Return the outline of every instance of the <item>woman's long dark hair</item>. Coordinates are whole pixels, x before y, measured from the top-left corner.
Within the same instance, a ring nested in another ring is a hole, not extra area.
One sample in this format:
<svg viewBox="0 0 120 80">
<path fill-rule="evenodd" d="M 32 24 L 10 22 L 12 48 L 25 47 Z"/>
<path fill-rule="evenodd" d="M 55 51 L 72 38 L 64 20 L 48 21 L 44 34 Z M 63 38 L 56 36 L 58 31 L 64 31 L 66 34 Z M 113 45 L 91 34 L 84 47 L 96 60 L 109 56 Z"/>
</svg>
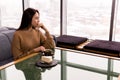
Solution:
<svg viewBox="0 0 120 80">
<path fill-rule="evenodd" d="M 23 13 L 21 23 L 19 28 L 18 29 L 18 30 L 22 30 L 27 28 L 31 25 L 32 19 L 35 13 L 37 12 L 39 15 L 39 11 L 35 9 L 31 8 L 27 8 Z"/>
</svg>

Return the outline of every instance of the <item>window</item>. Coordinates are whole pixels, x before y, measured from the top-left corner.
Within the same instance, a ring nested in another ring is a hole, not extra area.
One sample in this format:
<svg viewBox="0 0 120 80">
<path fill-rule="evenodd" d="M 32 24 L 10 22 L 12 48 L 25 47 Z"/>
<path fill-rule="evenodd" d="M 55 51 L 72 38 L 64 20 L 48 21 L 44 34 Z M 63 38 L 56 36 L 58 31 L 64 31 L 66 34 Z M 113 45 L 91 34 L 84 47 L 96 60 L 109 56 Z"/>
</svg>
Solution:
<svg viewBox="0 0 120 80">
<path fill-rule="evenodd" d="M 67 75 L 67 80 L 75 80 L 73 79 L 78 80 L 107 80 L 107 76 L 105 75 L 92 72 L 85 70 L 75 68 L 67 67 L 67 72 L 68 70 Z M 73 76 L 73 74 L 74 74 L 74 75 Z"/>
<path fill-rule="evenodd" d="M 98 0 L 100 1 L 96 0 L 78 0 L 80 1 L 74 0 L 68 0 L 67 9 L 67 34 L 70 35 L 86 37 L 90 39 L 100 39 L 109 40 L 110 21 L 111 17 L 111 12 L 112 0 Z M 75 55 L 71 54 L 69 55 L 67 55 L 68 60 L 71 62 L 71 61 L 75 63 L 77 63 L 77 61 L 73 61 L 76 59 L 81 64 L 83 64 L 91 66 L 98 68 L 105 69 L 106 71 L 107 67 L 107 59 L 103 59 L 99 58 L 95 59 L 96 57 L 88 57 L 84 58 L 79 55 L 79 59 L 78 57 L 75 53 Z M 94 60 L 97 60 L 98 64 L 94 64 Z M 74 60 L 70 60 L 73 58 L 70 57 L 77 57 L 75 58 L 74 59 Z M 103 65 L 105 65 L 101 67 L 99 64 Z M 85 60 L 86 58 L 87 60 L 87 61 Z"/>
<path fill-rule="evenodd" d="M 68 52 L 67 55 L 67 61 L 69 62 L 78 64 L 87 66 L 92 67 L 94 67 L 100 69 L 107 70 L 107 68 L 108 60 L 105 58 L 98 57 L 89 55 L 81 54 L 72 52 Z M 81 53 L 82 53 L 82 52 L 81 51 Z"/>
<path fill-rule="evenodd" d="M 111 15 L 111 10 L 112 0 L 78 0 L 80 1 L 76 0 L 68 0 L 67 9 L 67 34 L 72 35 L 78 36 L 82 36 L 87 37 L 91 39 L 101 39 L 108 40 L 109 38 L 110 21 Z"/>
<path fill-rule="evenodd" d="M 0 0 L 0 27 L 11 27 L 18 28 L 20 24 L 21 20 L 22 8 L 22 0 L 11 0 L 13 1 L 9 0 Z"/>
<path fill-rule="evenodd" d="M 119 3 L 118 7 L 117 11 L 118 9 L 117 14 L 117 19 L 115 32 L 115 41 L 120 41 L 120 1 L 117 2 L 119 2 L 118 5 Z"/>
<path fill-rule="evenodd" d="M 40 14 L 40 21 L 45 24 L 45 25 L 48 29 L 50 32 L 51 33 L 57 35 L 61 34 L 60 33 L 60 0 L 30 0 L 29 2 L 29 6 L 35 8 L 39 10 Z"/>
</svg>

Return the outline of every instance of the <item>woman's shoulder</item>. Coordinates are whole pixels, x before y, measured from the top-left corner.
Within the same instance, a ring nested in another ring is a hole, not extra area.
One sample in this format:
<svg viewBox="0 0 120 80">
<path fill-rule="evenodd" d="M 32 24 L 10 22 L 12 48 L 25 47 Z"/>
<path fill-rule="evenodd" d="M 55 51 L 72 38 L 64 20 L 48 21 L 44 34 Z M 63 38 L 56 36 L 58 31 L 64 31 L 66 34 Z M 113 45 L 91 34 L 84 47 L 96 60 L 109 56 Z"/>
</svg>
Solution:
<svg viewBox="0 0 120 80">
<path fill-rule="evenodd" d="M 22 32 L 20 30 L 16 30 L 14 33 L 14 37 L 15 36 L 21 35 Z"/>
</svg>

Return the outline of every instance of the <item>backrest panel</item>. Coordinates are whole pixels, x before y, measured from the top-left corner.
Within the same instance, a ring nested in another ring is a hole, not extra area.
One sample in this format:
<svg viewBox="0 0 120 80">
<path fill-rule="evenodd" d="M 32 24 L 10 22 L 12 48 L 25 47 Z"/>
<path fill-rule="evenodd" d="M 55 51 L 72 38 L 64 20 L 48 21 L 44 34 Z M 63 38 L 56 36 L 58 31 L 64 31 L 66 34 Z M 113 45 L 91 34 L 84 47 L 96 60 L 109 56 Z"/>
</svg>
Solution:
<svg viewBox="0 0 120 80">
<path fill-rule="evenodd" d="M 10 41 L 8 40 L 7 36 L 3 35 L 5 34 L 0 34 L 0 61 L 2 61 L 6 60 L 10 58 L 12 58 L 11 47 Z"/>
</svg>

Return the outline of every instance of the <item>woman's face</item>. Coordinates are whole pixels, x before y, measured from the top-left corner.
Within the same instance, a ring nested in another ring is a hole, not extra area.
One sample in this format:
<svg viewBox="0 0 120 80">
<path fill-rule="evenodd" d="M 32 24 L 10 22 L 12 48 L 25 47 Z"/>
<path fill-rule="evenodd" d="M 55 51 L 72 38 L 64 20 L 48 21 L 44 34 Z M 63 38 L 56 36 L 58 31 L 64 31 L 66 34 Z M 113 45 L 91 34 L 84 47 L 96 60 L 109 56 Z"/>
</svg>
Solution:
<svg viewBox="0 0 120 80">
<path fill-rule="evenodd" d="M 38 27 L 39 23 L 39 14 L 36 12 L 32 19 L 32 26 L 34 27 Z"/>
</svg>

